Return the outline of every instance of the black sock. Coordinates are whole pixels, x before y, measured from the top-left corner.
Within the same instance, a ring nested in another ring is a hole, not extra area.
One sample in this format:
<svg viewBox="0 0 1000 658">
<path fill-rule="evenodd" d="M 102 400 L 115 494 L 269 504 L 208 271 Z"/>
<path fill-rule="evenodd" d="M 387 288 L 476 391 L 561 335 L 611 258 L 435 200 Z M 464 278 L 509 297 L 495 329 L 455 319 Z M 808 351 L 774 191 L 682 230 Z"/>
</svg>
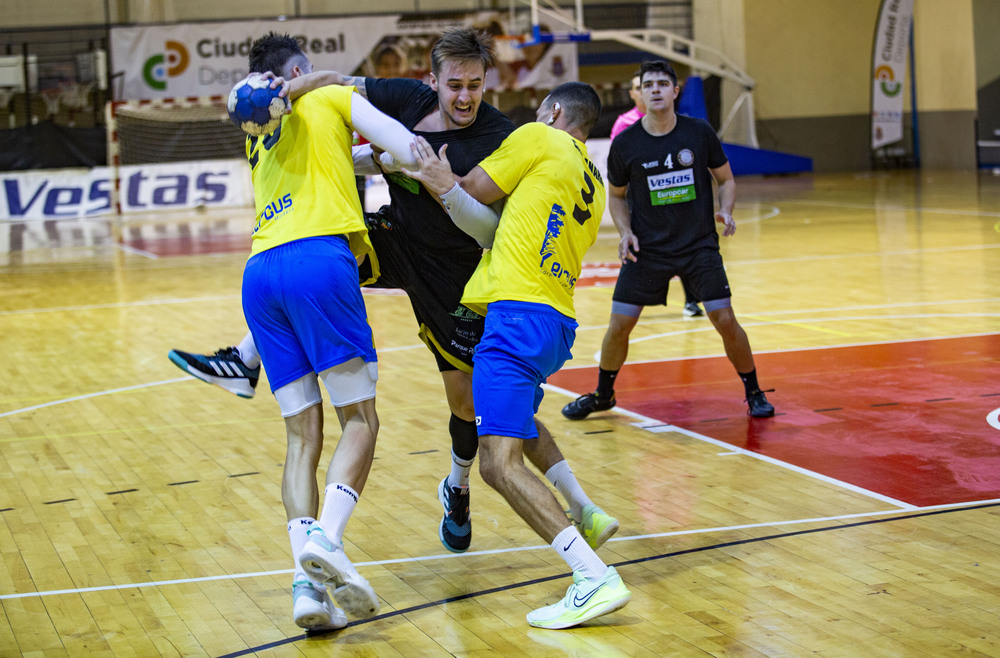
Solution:
<svg viewBox="0 0 1000 658">
<path fill-rule="evenodd" d="M 755 369 L 747 373 L 738 373 L 744 385 L 747 396 L 760 389 L 757 380 L 756 369 Z"/>
<path fill-rule="evenodd" d="M 614 383 L 619 371 L 617 370 L 606 370 L 602 368 L 599 371 L 599 378 L 596 393 L 597 397 L 608 399 L 612 397 L 614 393 Z"/>
<path fill-rule="evenodd" d="M 478 433 L 475 421 L 466 421 L 452 414 L 450 419 L 449 428 L 452 441 L 452 450 L 457 457 L 465 461 L 472 461 L 476 456 L 478 448 Z"/>
</svg>

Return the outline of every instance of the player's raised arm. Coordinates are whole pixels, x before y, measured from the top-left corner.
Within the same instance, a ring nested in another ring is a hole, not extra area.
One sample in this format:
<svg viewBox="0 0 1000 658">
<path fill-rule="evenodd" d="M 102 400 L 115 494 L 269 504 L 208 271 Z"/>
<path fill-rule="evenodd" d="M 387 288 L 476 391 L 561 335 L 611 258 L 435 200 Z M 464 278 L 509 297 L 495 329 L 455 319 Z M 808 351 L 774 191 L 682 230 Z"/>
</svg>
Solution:
<svg viewBox="0 0 1000 658">
<path fill-rule="evenodd" d="M 411 169 L 419 169 L 419 163 L 409 147 L 416 137 L 398 121 L 382 113 L 363 97 L 353 93 L 351 105 L 351 122 L 354 129 L 367 140 L 389 154 L 398 165 Z"/>
<path fill-rule="evenodd" d="M 289 81 L 288 96 L 293 100 L 313 90 L 329 85 L 354 86 L 359 94 L 367 100 L 367 95 L 364 76 L 348 76 L 335 71 L 313 71 L 313 72 L 297 77 Z"/>
</svg>

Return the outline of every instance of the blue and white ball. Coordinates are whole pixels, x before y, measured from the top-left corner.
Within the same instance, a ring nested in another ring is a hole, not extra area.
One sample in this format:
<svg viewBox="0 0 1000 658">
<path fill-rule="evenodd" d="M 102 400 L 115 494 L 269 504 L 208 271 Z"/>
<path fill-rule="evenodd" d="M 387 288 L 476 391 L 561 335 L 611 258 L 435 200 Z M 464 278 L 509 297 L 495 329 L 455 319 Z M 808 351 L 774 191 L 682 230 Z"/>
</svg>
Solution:
<svg viewBox="0 0 1000 658">
<path fill-rule="evenodd" d="M 263 78 L 259 73 L 252 73 L 234 86 L 229 96 L 227 104 L 229 116 L 236 126 L 249 135 L 259 136 L 273 133 L 280 125 L 281 119 L 290 105 L 287 97 L 279 97 L 280 86 L 274 89 L 270 88 L 271 80 Z"/>
</svg>

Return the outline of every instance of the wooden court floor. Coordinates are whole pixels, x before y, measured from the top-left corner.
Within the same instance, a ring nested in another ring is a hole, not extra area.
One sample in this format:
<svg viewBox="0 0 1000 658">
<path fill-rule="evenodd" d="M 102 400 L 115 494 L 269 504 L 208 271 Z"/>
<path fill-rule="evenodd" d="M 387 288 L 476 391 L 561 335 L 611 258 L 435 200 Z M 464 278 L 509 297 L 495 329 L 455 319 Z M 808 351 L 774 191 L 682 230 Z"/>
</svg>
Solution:
<svg viewBox="0 0 1000 658">
<path fill-rule="evenodd" d="M 576 295 L 580 327 L 572 361 L 552 381 L 538 415 L 549 426 L 591 498 L 621 520 L 621 531 L 599 553 L 621 573 L 634 595 L 627 608 L 572 630 L 545 631 L 528 627 L 524 614 L 561 597 L 570 581 L 565 566 L 475 473 L 472 486 L 473 547 L 467 554 L 451 555 L 438 543 L 436 486 L 449 467 L 448 410 L 433 360 L 420 343 L 406 297 L 381 293 L 365 297 L 380 354 L 380 439 L 369 483 L 347 529 L 347 553 L 381 596 L 381 615 L 337 632 L 308 638 L 291 621 L 291 558 L 279 494 L 285 430 L 264 379 L 254 400 L 243 400 L 184 376 L 165 357 L 170 348 L 207 352 L 237 342 L 245 330 L 238 294 L 247 241 L 194 214 L 183 226 L 129 235 L 125 248 L 75 243 L 6 257 L 0 264 L 0 550 L 0 656 L 945 656 L 1000 656 L 1000 177 L 987 172 L 872 173 L 737 180 L 737 234 L 722 241 L 736 311 L 755 349 L 761 381 L 779 412 L 774 419 L 747 419 L 741 389 L 706 318 L 683 319 L 679 285 L 672 286 L 669 307 L 648 308 L 634 334 L 630 358 L 619 380 L 619 409 L 576 423 L 562 419 L 560 407 L 596 384 L 595 360 L 609 315 L 617 235 L 603 228 Z"/>
</svg>

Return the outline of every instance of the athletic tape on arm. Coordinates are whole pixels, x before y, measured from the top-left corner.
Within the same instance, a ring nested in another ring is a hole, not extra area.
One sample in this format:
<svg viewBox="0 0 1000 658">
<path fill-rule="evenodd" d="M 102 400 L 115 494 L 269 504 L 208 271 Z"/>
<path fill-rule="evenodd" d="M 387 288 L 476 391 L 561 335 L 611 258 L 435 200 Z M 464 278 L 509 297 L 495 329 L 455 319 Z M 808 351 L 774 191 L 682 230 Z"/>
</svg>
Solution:
<svg viewBox="0 0 1000 658">
<path fill-rule="evenodd" d="M 499 214 L 493 207 L 482 204 L 470 195 L 457 182 L 451 189 L 440 197 L 445 208 L 457 227 L 475 239 L 483 248 L 491 248 L 499 221 Z"/>
</svg>

